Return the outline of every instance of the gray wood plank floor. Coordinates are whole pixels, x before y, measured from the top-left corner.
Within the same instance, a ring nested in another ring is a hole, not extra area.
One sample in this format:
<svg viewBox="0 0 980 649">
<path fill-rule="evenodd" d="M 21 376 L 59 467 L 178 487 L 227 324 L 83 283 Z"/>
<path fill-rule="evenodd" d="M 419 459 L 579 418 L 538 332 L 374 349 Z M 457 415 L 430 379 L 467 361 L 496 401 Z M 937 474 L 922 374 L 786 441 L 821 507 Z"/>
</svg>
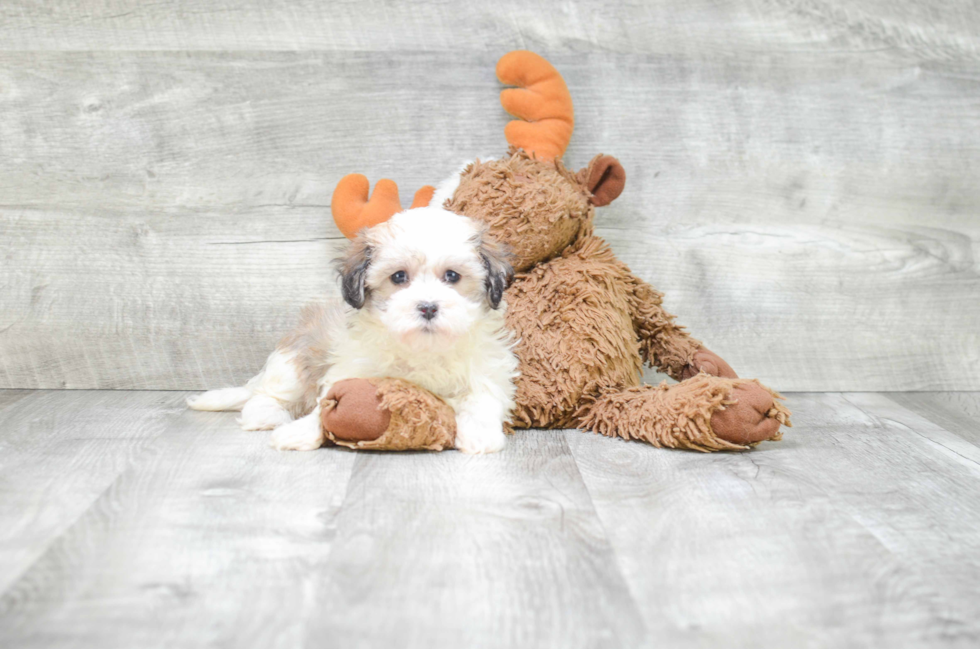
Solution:
<svg viewBox="0 0 980 649">
<path fill-rule="evenodd" d="M 266 434 L 239 431 L 232 414 L 187 412 L 181 392 L 0 391 L 0 646 L 7 647 L 360 647 L 548 647 L 649 646 L 826 647 L 977 646 L 980 629 L 980 393 L 802 393 L 790 395 L 796 425 L 783 440 L 746 453 L 705 455 L 668 451 L 572 431 L 521 431 L 499 455 L 355 453 L 332 448 L 309 453 L 277 453 L 266 446 Z"/>
</svg>

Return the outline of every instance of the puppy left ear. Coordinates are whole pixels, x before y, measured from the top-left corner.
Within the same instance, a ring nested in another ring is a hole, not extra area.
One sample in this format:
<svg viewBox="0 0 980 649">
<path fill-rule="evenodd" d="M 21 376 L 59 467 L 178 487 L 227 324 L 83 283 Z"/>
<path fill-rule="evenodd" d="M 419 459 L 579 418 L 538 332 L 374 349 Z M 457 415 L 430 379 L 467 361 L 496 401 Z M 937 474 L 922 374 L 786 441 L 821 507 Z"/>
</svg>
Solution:
<svg viewBox="0 0 980 649">
<path fill-rule="evenodd" d="M 345 301 L 351 306 L 357 309 L 362 309 L 369 291 L 365 284 L 367 271 L 371 262 L 372 249 L 367 243 L 365 236 L 361 233 L 357 235 L 351 243 L 345 255 L 338 259 L 338 271 L 341 277 L 342 293 Z"/>
<path fill-rule="evenodd" d="M 509 287 L 515 273 L 510 262 L 511 255 L 509 251 L 504 245 L 481 236 L 478 250 L 486 272 L 485 285 L 488 301 L 492 309 L 497 309 L 502 299 L 504 291 Z"/>
</svg>

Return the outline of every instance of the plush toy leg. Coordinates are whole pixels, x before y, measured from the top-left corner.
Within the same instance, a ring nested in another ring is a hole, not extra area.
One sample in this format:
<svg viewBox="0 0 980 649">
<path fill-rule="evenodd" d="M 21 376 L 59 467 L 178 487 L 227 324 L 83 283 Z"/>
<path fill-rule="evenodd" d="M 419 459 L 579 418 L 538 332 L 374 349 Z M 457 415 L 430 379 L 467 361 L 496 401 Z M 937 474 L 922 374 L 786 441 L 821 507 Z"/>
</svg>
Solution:
<svg viewBox="0 0 980 649">
<path fill-rule="evenodd" d="M 783 397 L 754 380 L 718 378 L 702 373 L 690 379 L 669 387 L 665 382 L 657 386 L 644 385 L 627 389 L 607 392 L 584 405 L 576 416 L 581 427 L 609 436 L 643 440 L 659 447 L 683 448 L 708 452 L 720 450 L 744 450 L 762 441 L 781 439 L 780 425 L 791 426 L 788 410 L 776 400 Z"/>
<path fill-rule="evenodd" d="M 392 450 L 441 450 L 453 448 L 455 437 L 455 414 L 450 406 L 431 393 L 407 381 L 389 378 L 377 379 L 351 379 L 336 383 L 321 402 L 321 423 L 325 438 L 335 444 L 357 449 Z"/>
</svg>

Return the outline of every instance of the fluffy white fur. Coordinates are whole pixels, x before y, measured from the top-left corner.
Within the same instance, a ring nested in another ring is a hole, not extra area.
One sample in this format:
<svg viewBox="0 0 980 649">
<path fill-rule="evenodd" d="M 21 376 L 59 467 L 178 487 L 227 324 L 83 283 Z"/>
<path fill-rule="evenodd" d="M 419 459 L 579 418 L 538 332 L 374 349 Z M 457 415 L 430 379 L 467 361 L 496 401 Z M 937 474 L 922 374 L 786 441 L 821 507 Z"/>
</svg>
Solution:
<svg viewBox="0 0 980 649">
<path fill-rule="evenodd" d="M 406 379 L 442 397 L 456 412 L 457 427 L 456 448 L 467 453 L 499 452 L 507 442 L 502 428 L 513 405 L 517 361 L 512 351 L 512 341 L 504 326 L 505 303 L 495 304 L 500 298 L 501 274 L 510 271 L 493 245 L 483 241 L 480 228 L 471 220 L 436 207 L 423 207 L 396 214 L 391 220 L 361 232 L 340 266 L 347 307 L 306 309 L 299 330 L 284 339 L 268 359 L 263 370 L 244 387 L 210 391 L 187 402 L 197 410 L 242 410 L 240 422 L 245 430 L 273 430 L 272 445 L 281 450 L 312 450 L 323 444 L 318 403 L 334 383 L 349 378 L 392 377 Z M 419 305 L 434 305 L 437 311 L 431 319 L 425 318 Z M 393 279 L 402 270 L 408 279 L 399 285 Z"/>
</svg>

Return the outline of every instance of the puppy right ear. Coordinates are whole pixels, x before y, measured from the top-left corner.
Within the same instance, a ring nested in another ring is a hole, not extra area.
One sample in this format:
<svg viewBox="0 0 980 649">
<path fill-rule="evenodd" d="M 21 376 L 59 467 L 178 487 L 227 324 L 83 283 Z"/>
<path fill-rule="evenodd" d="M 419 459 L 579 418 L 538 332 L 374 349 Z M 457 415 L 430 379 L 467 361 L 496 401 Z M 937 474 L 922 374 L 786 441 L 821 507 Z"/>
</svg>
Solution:
<svg viewBox="0 0 980 649">
<path fill-rule="evenodd" d="M 514 277 L 514 272 L 510 260 L 512 256 L 508 248 L 498 242 L 488 239 L 481 235 L 479 241 L 478 250 L 486 272 L 485 285 L 487 299 L 492 309 L 497 309 L 503 297 L 503 293 L 510 285 Z"/>
<path fill-rule="evenodd" d="M 341 286 L 344 299 L 347 303 L 356 309 L 363 308 L 369 290 L 366 286 L 366 274 L 371 262 L 372 249 L 367 243 L 365 237 L 362 233 L 357 235 L 351 243 L 345 255 L 338 259 L 338 271 L 341 277 Z"/>
</svg>

